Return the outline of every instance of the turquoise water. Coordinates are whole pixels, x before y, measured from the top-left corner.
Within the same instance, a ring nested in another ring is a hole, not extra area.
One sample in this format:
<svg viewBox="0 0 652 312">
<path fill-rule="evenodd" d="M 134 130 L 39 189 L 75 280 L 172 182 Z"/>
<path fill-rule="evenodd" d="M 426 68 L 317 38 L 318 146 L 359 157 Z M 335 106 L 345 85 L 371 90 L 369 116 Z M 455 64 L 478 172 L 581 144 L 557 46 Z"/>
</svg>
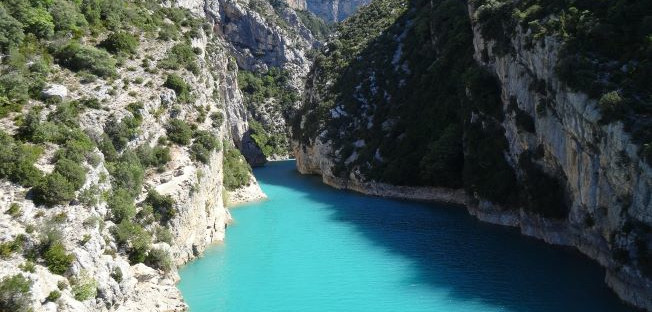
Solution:
<svg viewBox="0 0 652 312">
<path fill-rule="evenodd" d="M 178 286 L 193 312 L 218 311 L 427 311 L 433 312 L 482 311 L 629 311 L 603 283 L 604 272 L 598 265 L 570 249 L 549 246 L 537 240 L 521 236 L 516 230 L 478 222 L 459 207 L 374 198 L 333 189 L 323 185 L 317 177 L 301 176 L 295 170 L 293 161 L 271 163 L 254 171 L 270 200 L 233 209 L 234 224 L 229 226 L 225 243 L 207 250 L 205 256 L 180 269 L 181 281 Z"/>
</svg>

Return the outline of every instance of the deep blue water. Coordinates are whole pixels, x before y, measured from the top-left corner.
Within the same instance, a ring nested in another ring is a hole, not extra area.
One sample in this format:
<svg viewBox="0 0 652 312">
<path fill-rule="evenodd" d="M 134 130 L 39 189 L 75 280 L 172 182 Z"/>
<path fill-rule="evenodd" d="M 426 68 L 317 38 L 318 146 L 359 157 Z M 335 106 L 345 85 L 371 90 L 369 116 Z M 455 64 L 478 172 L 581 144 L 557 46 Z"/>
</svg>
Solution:
<svg viewBox="0 0 652 312">
<path fill-rule="evenodd" d="M 333 189 L 322 184 L 318 177 L 302 176 L 296 172 L 293 161 L 271 163 L 254 171 L 269 200 L 231 209 L 236 222 L 228 228 L 225 243 L 209 249 L 204 256 L 180 269 L 181 281 L 178 286 L 193 312 L 218 311 L 426 311 L 434 312 L 479 311 L 629 311 L 603 283 L 604 272 L 598 265 L 571 249 L 550 246 L 540 241 L 522 236 L 514 229 L 482 223 L 470 216 L 461 207 L 375 198 Z"/>
</svg>

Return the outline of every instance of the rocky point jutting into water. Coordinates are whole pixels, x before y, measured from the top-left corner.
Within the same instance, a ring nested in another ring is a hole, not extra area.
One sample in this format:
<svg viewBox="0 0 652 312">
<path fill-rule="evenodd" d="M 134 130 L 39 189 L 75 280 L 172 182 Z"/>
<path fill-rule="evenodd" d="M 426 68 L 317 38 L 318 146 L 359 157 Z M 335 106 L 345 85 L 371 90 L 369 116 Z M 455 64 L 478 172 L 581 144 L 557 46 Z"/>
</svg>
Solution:
<svg viewBox="0 0 652 312">
<path fill-rule="evenodd" d="M 472 214 L 487 222 L 520 227 L 522 233 L 555 244 L 573 246 L 606 267 L 606 282 L 625 302 L 652 311 L 651 228 L 650 186 L 652 182 L 647 130 L 650 115 L 644 108 L 650 99 L 650 50 L 644 12 L 651 12 L 649 1 L 619 2 L 604 6 L 595 3 L 551 4 L 538 1 L 469 1 L 468 7 L 457 1 L 388 1 L 375 1 L 345 22 L 325 45 L 309 76 L 300 119 L 295 124 L 295 152 L 299 172 L 320 174 L 327 184 L 375 195 L 465 203 Z M 627 22 L 617 16 L 628 16 Z"/>
</svg>

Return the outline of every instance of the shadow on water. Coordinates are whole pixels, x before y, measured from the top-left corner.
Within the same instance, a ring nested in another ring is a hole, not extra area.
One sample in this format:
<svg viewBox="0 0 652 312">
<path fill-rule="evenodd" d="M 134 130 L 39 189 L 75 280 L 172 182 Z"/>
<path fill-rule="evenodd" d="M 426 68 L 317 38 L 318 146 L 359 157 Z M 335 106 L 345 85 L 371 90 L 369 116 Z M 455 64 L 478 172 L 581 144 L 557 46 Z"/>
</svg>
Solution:
<svg viewBox="0 0 652 312">
<path fill-rule="evenodd" d="M 463 301 L 481 301 L 492 305 L 505 307 L 508 311 L 630 311 L 603 282 L 604 272 L 599 265 L 572 249 L 552 246 L 535 239 L 522 236 L 516 229 L 479 222 L 467 213 L 463 207 L 377 198 L 331 188 L 321 183 L 320 177 L 300 175 L 296 170 L 294 161 L 270 163 L 267 167 L 255 169 L 256 178 L 265 185 L 286 187 L 301 192 L 311 200 L 325 204 L 332 212 L 331 219 L 349 224 L 377 246 L 411 261 L 416 269 L 416 273 L 409 282 L 421 284 L 440 289 L 447 289 L 451 298 Z M 272 192 L 269 197 L 274 200 Z"/>
</svg>

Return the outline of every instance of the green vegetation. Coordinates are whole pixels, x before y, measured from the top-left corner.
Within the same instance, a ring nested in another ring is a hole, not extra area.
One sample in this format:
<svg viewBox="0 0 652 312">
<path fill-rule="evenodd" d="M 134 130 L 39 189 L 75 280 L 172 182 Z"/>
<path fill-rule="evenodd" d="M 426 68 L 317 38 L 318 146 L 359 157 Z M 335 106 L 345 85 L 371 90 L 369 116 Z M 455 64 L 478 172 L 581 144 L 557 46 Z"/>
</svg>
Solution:
<svg viewBox="0 0 652 312">
<path fill-rule="evenodd" d="M 42 148 L 28 144 L 17 142 L 10 136 L 0 130 L 0 177 L 25 186 L 33 186 L 39 183 L 42 177 L 42 172 L 33 165 L 38 159 L 42 152 Z"/>
<path fill-rule="evenodd" d="M 118 244 L 126 250 L 132 264 L 144 262 L 146 256 L 151 245 L 151 234 L 146 231 L 140 224 L 125 220 L 120 223 L 112 229 L 114 237 L 115 237 Z"/>
<path fill-rule="evenodd" d="M 72 254 L 67 254 L 65 248 L 61 242 L 57 241 L 51 243 L 44 254 L 43 257 L 45 261 L 46 265 L 51 272 L 57 274 L 63 274 L 68 270 L 75 258 Z"/>
<path fill-rule="evenodd" d="M 263 128 L 262 124 L 261 124 L 254 120 L 249 121 L 250 133 L 252 138 L 260 148 L 265 156 L 269 157 L 273 155 L 284 155 L 289 153 L 289 144 L 287 138 L 284 134 L 270 133 Z"/>
<path fill-rule="evenodd" d="M 167 224 L 177 213 L 175 207 L 175 202 L 172 197 L 168 195 L 166 196 L 161 195 L 154 190 L 150 190 L 143 204 L 149 205 L 153 208 L 155 219 L 159 221 L 163 224 Z"/>
<path fill-rule="evenodd" d="M 101 47 L 114 54 L 122 53 L 131 54 L 136 53 L 139 43 L 138 38 L 130 33 L 124 32 L 114 32 L 109 35 L 105 40 L 100 43 Z"/>
<path fill-rule="evenodd" d="M 108 52 L 90 46 L 86 46 L 76 42 L 71 42 L 55 52 L 55 58 L 61 65 L 74 71 L 86 70 L 98 76 L 103 77 L 116 76 L 116 69 L 115 71 L 116 62 Z"/>
<path fill-rule="evenodd" d="M 627 130 L 632 132 L 636 142 L 643 146 L 652 142 L 652 128 L 650 124 L 652 93 L 652 50 L 651 46 L 652 30 L 649 14 L 642 13 L 652 11 L 652 2 L 644 0 L 584 1 L 553 1 L 533 0 L 521 1 L 497 0 L 475 0 L 471 2 L 477 9 L 475 18 L 482 27 L 482 32 L 485 37 L 496 40 L 498 50 L 505 54 L 512 50 L 509 39 L 515 35 L 516 26 L 520 26 L 525 32 L 529 32 L 531 46 L 541 43 L 543 37 L 550 36 L 560 41 L 562 45 L 557 64 L 557 76 L 572 89 L 586 93 L 592 98 L 600 101 L 599 105 L 603 116 L 602 122 L 624 121 Z"/>
<path fill-rule="evenodd" d="M 175 91 L 178 100 L 182 102 L 187 103 L 192 102 L 191 91 L 190 85 L 189 85 L 179 76 L 175 74 L 170 74 L 167 78 L 164 84 L 164 86 Z"/>
<path fill-rule="evenodd" d="M 166 129 L 167 135 L 169 140 L 177 144 L 182 145 L 188 145 L 192 137 L 192 130 L 188 124 L 184 121 L 179 119 L 173 119 L 166 125 Z"/>
<path fill-rule="evenodd" d="M 166 69 L 171 69 L 176 70 L 181 68 L 185 68 L 194 74 L 198 74 L 199 70 L 196 53 L 193 49 L 189 42 L 183 42 L 177 44 L 171 48 L 167 55 L 165 59 L 161 60 L 158 65 L 160 67 Z"/>
<path fill-rule="evenodd" d="M 223 144 L 224 148 L 223 168 L 224 182 L 224 187 L 228 190 L 234 190 L 248 184 L 249 182 L 251 172 L 251 168 L 238 149 L 233 147 L 226 142 Z"/>
<path fill-rule="evenodd" d="M 289 73 L 278 68 L 271 68 L 265 73 L 257 73 L 241 70 L 238 72 L 238 84 L 245 97 L 245 102 L 249 111 L 254 118 L 250 123 L 251 136 L 266 156 L 276 155 L 284 155 L 288 154 L 290 148 L 287 136 L 284 130 L 273 129 L 270 125 L 263 125 L 255 120 L 262 111 L 270 111 L 273 113 L 279 113 L 288 121 L 294 114 L 294 105 L 300 98 L 297 92 L 290 85 L 290 78 Z"/>
<path fill-rule="evenodd" d="M 71 291 L 75 299 L 79 301 L 83 301 L 97 297 L 97 282 L 91 277 L 87 276 L 87 274 L 83 274 L 78 278 L 74 279 Z"/>
<path fill-rule="evenodd" d="M 55 291 L 51 291 L 46 298 L 46 301 L 52 302 L 56 302 L 61 296 L 61 292 L 57 290 L 53 290 Z"/>
<path fill-rule="evenodd" d="M 112 192 L 111 196 L 108 198 L 107 203 L 109 209 L 112 215 L 112 219 L 116 224 L 126 220 L 131 220 L 136 214 L 136 208 L 134 205 L 132 195 L 130 192 L 122 188 L 118 188 Z"/>
<path fill-rule="evenodd" d="M 20 274 L 4 277 L 0 283 L 0 311 L 27 312 L 32 310 L 30 303 L 31 296 L 30 289 L 32 285 L 31 281 Z"/>
<path fill-rule="evenodd" d="M 210 155 L 214 150 L 218 150 L 221 148 L 220 143 L 215 137 L 215 135 L 207 131 L 199 130 L 194 132 L 194 139 L 190 151 L 192 158 L 199 161 L 203 163 L 208 163 Z"/>
<path fill-rule="evenodd" d="M 315 38 L 323 40 L 327 37 L 332 30 L 330 26 L 325 23 L 322 19 L 316 16 L 312 13 L 306 10 L 296 10 L 296 12 L 302 23 L 302 24 L 308 28 Z"/>
<path fill-rule="evenodd" d="M 160 249 L 152 249 L 148 254 L 145 260 L 145 264 L 149 266 L 163 271 L 167 273 L 171 271 L 173 267 L 172 261 L 170 256 L 168 252 L 164 250 Z"/>
</svg>

